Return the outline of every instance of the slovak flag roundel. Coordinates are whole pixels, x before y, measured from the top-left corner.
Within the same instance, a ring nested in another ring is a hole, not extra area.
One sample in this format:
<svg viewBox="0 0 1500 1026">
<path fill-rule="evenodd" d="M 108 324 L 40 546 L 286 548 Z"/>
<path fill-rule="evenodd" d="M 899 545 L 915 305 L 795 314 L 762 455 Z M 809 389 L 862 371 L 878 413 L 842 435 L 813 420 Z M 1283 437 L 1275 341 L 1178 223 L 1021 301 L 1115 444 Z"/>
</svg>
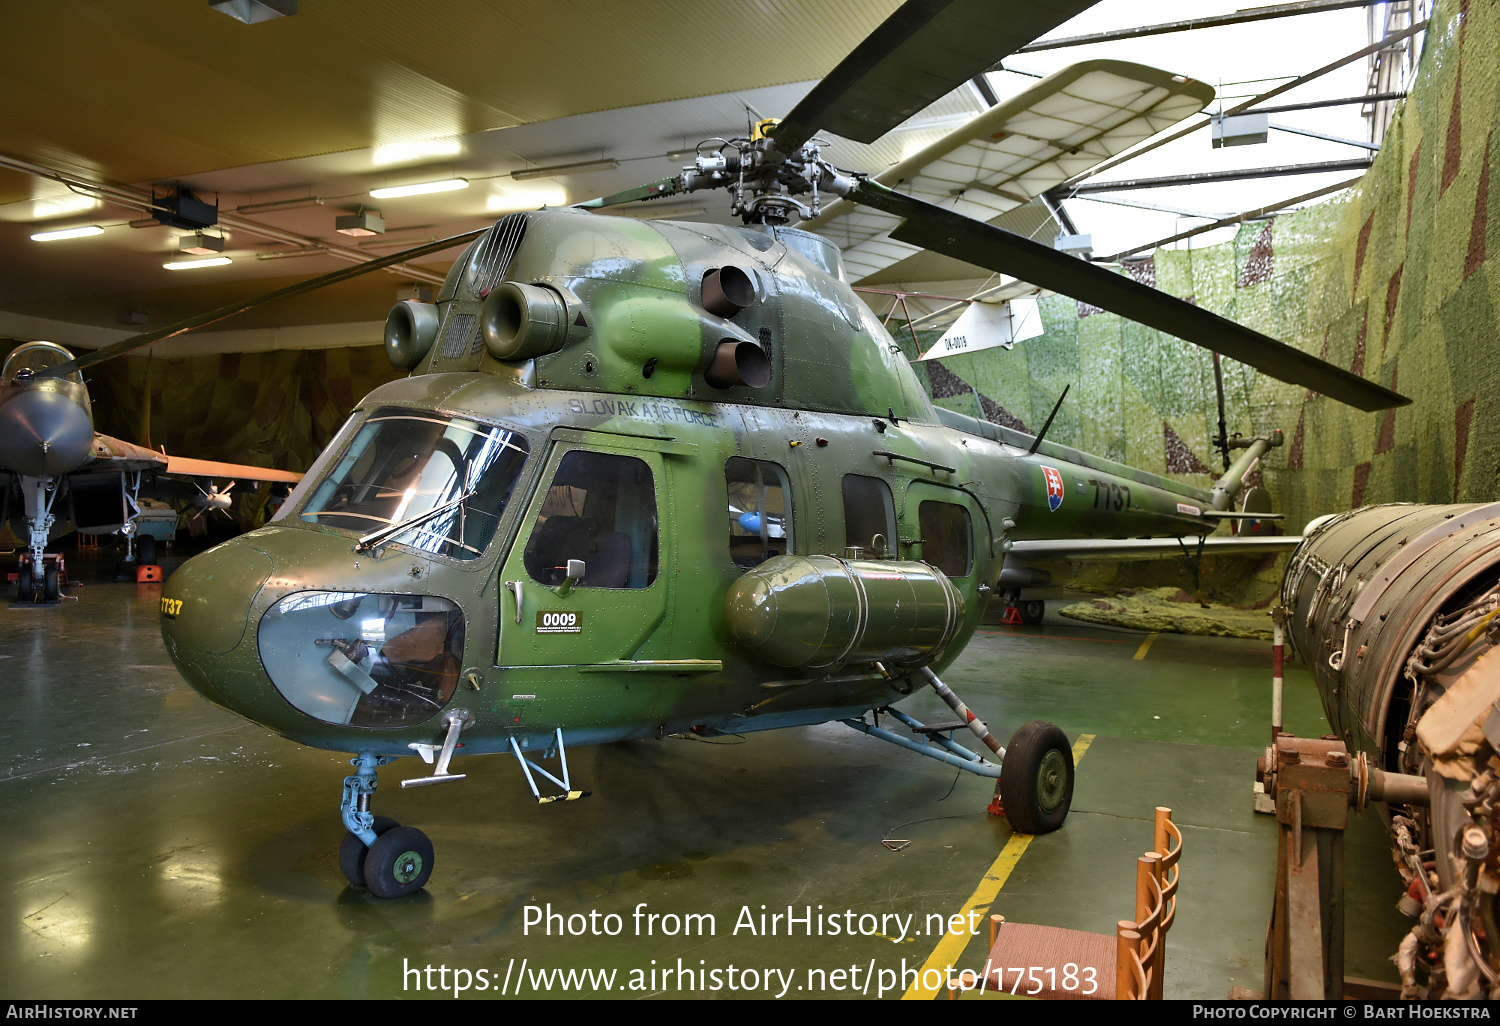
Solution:
<svg viewBox="0 0 1500 1026">
<path fill-rule="evenodd" d="M 1054 512 L 1060 508 L 1064 495 L 1064 486 L 1063 479 L 1059 471 L 1051 467 L 1043 466 L 1043 471 L 1046 484 L 1046 493 L 1049 510 Z"/>
</svg>

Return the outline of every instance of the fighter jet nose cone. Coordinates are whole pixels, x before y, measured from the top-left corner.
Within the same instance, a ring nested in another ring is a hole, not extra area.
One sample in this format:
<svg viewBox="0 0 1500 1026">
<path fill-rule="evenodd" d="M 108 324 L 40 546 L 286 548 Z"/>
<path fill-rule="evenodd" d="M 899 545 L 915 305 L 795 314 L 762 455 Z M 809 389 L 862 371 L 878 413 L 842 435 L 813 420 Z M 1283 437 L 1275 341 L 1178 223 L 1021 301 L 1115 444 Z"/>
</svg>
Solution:
<svg viewBox="0 0 1500 1026">
<path fill-rule="evenodd" d="M 14 396 L 0 408 L 0 466 L 23 475 L 35 477 L 52 477 L 68 473 L 80 466 L 89 457 L 94 435 L 91 420 L 86 410 L 68 397 L 55 392 L 36 390 Z"/>
</svg>

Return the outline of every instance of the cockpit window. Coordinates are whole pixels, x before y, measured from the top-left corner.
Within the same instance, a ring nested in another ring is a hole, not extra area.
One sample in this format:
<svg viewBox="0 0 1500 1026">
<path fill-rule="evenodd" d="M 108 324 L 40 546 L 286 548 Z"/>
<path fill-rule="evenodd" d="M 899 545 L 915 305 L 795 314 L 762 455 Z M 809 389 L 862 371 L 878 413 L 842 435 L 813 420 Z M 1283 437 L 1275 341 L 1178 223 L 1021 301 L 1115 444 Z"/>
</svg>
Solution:
<svg viewBox="0 0 1500 1026">
<path fill-rule="evenodd" d="M 363 536 L 389 528 L 399 528 L 384 539 L 459 560 L 478 558 L 491 540 L 530 449 L 523 435 L 501 428 L 421 410 L 382 407 L 360 426 L 342 457 L 309 492 L 310 497 L 299 514 L 303 521 L 355 531 Z"/>
<path fill-rule="evenodd" d="M 73 355 L 61 346 L 48 342 L 35 342 L 22 345 L 11 352 L 6 359 L 0 378 L 9 380 L 20 374 L 39 376 L 49 368 L 73 359 Z M 62 376 L 67 380 L 80 384 L 84 382 L 80 371 L 74 371 Z"/>
</svg>

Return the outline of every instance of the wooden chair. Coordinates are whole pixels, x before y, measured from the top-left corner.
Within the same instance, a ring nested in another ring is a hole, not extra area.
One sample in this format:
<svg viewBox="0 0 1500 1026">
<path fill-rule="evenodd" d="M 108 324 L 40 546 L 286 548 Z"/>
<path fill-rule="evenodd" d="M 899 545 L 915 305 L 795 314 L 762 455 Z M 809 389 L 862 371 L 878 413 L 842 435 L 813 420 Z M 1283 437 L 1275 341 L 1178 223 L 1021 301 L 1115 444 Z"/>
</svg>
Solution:
<svg viewBox="0 0 1500 1026">
<path fill-rule="evenodd" d="M 1119 921 L 1113 936 L 1063 928 L 1006 922 L 1003 916 L 992 914 L 989 957 L 981 975 L 983 988 L 1050 999 L 1161 999 L 1167 933 L 1175 919 L 1182 837 L 1167 808 L 1156 809 L 1154 848 L 1138 859 L 1133 919 Z"/>
</svg>

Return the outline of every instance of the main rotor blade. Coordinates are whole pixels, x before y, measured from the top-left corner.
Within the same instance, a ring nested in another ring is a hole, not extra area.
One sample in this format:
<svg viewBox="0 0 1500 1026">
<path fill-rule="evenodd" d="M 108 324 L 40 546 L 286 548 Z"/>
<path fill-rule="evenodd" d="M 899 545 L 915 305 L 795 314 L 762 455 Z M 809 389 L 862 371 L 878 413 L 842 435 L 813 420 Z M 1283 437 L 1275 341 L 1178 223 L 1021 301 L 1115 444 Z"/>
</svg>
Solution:
<svg viewBox="0 0 1500 1026">
<path fill-rule="evenodd" d="M 571 205 L 576 208 L 595 209 L 625 203 L 671 196 L 681 192 L 681 178 L 676 176 Z"/>
<path fill-rule="evenodd" d="M 1111 271 L 1011 233 L 893 191 L 865 180 L 851 193 L 849 198 L 907 219 L 890 234 L 892 238 L 1010 275 L 1121 315 L 1249 365 L 1281 381 L 1298 384 L 1367 412 L 1409 404 L 1410 399 L 1382 386 L 1223 317 Z"/>
<path fill-rule="evenodd" d="M 77 370 L 121 356 L 159 341 L 200 328 L 282 299 L 308 292 L 404 261 L 444 250 L 470 241 L 487 231 L 486 227 L 406 250 L 384 257 L 358 264 L 303 281 L 248 300 L 235 302 L 152 331 L 140 334 L 48 368 L 44 373 L 48 376 L 63 376 Z"/>
<path fill-rule="evenodd" d="M 1051 29 L 1093 5 L 1098 0 L 1030 0 L 1026 4 L 1002 3 L 997 0 L 908 0 L 833 69 L 783 120 L 772 135 L 776 151 L 792 154 L 821 129 L 861 142 L 871 143 L 937 99 Z"/>
</svg>

